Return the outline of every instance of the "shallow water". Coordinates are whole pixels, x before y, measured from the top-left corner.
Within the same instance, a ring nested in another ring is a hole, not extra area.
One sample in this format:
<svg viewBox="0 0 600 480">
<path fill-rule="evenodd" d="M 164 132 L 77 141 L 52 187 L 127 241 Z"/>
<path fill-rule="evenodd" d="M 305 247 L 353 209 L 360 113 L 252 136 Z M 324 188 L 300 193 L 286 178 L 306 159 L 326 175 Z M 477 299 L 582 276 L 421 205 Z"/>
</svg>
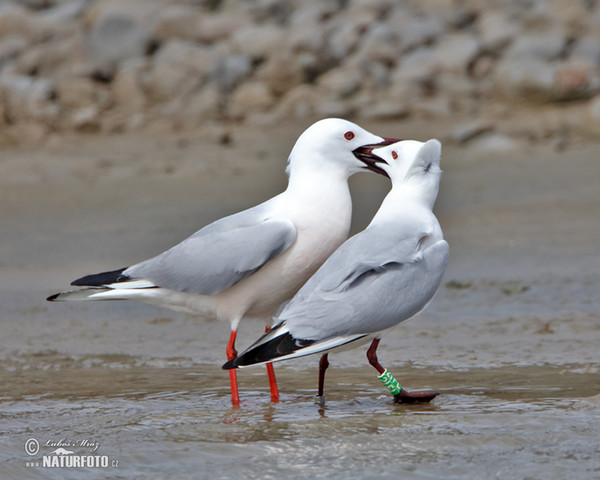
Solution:
<svg viewBox="0 0 600 480">
<path fill-rule="evenodd" d="M 37 357 L 37 365 L 0 373 L 2 409 L 0 451 L 4 475 L 13 478 L 93 478 L 313 478 L 494 478 L 503 479 L 550 478 L 588 479 L 600 477 L 600 421 L 600 398 L 597 394 L 598 371 L 576 365 L 432 371 L 411 366 L 393 368 L 395 376 L 408 386 L 421 389 L 435 388 L 441 393 L 431 405 L 395 405 L 370 368 L 330 368 L 326 383 L 326 403 L 320 406 L 314 402 L 315 369 L 277 368 L 282 397 L 278 404 L 271 404 L 262 368 L 243 370 L 240 374 L 242 401 L 240 409 L 231 409 L 225 374 L 211 366 L 136 366 L 137 359 L 121 356 L 70 361 L 48 354 Z M 90 453 L 89 445 L 99 444 L 94 454 L 108 457 L 107 468 L 55 468 L 27 465 L 53 453 L 59 440 L 78 456 Z M 42 445 L 38 454 L 27 456 L 24 445 L 32 437 Z"/>
<path fill-rule="evenodd" d="M 241 409 L 230 408 L 227 374 L 220 369 L 229 326 L 134 303 L 49 304 L 43 300 L 83 274 L 120 267 L 160 252 L 215 218 L 254 204 L 278 192 L 284 179 L 282 162 L 298 129 L 284 128 L 282 136 L 253 131 L 234 133 L 233 139 L 252 138 L 250 155 L 242 140 L 225 147 L 192 141 L 182 142 L 123 138 L 82 140 L 57 151 L 3 153 L 0 193 L 3 236 L 0 250 L 0 479 L 148 478 L 503 479 L 600 479 L 600 333 L 599 178 L 597 146 L 557 153 L 542 148 L 502 157 L 466 156 L 463 149 L 444 146 L 444 177 L 436 209 L 452 250 L 447 274 L 435 300 L 422 315 L 385 334 L 379 352 L 382 363 L 409 389 L 435 389 L 441 393 L 431 405 L 395 406 L 359 349 L 330 355 L 325 406 L 314 404 L 318 358 L 310 357 L 276 366 L 282 397 L 279 404 L 270 403 L 263 368 L 240 371 Z M 368 222 L 388 187 L 380 178 L 360 178 L 352 183 L 357 231 Z M 59 445 L 81 458 L 89 453 L 107 458 L 106 468 L 43 468 L 43 456 L 53 458 Z M 241 325 L 237 348 L 245 348 L 264 328 L 264 320 L 248 320 Z M 392 137 L 409 126 L 387 126 L 380 131 Z M 24 448 L 36 444 L 40 451 L 29 456 Z"/>
</svg>

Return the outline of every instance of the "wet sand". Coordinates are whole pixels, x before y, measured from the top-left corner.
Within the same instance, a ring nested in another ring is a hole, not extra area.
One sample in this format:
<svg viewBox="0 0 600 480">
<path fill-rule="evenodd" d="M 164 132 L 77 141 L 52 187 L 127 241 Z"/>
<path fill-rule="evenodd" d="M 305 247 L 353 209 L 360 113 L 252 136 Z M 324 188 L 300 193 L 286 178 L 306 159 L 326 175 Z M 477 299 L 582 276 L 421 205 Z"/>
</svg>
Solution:
<svg viewBox="0 0 600 480">
<path fill-rule="evenodd" d="M 43 150 L 20 149 L 0 152 L 2 240 L 0 247 L 0 397 L 2 401 L 0 455 L 2 478 L 143 478 L 148 476 L 178 478 L 310 478 L 507 478 L 600 478 L 600 386 L 598 346 L 600 342 L 600 221 L 599 144 L 572 145 L 560 153 L 546 145 L 492 154 L 445 144 L 442 165 L 445 172 L 436 210 L 452 251 L 444 286 L 422 316 L 400 325 L 381 341 L 381 360 L 408 389 L 436 389 L 442 393 L 430 406 L 394 406 L 359 349 L 331 355 L 324 408 L 313 404 L 317 357 L 277 365 L 283 401 L 271 405 L 262 368 L 241 371 L 242 409 L 230 409 L 226 374 L 220 370 L 229 325 L 129 302 L 50 304 L 43 300 L 83 274 L 121 267 L 158 253 L 212 220 L 255 204 L 285 188 L 284 161 L 296 136 L 306 125 L 295 124 L 262 131 L 232 127 L 228 144 L 182 135 L 163 136 L 81 137 L 58 139 Z M 47 468 L 26 465 L 54 451 L 43 443 L 65 439 L 73 443 L 90 437 L 100 444 L 99 453 L 119 462 L 106 468 Z M 355 211 L 354 231 L 364 228 L 388 189 L 385 179 L 363 174 L 351 180 Z M 365 124 L 380 134 L 425 140 L 422 131 L 445 140 L 453 125 Z M 265 321 L 243 322 L 238 345 L 242 348 L 256 337 Z M 37 456 L 27 456 L 23 445 L 32 437 L 43 445 Z"/>
</svg>

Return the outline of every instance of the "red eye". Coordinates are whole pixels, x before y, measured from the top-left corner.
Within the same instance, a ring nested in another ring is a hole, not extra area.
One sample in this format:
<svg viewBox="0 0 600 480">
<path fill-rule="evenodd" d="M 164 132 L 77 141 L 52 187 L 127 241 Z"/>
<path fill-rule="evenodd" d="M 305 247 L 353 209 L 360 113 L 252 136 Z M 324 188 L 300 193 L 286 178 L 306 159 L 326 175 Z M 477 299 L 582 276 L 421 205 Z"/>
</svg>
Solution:
<svg viewBox="0 0 600 480">
<path fill-rule="evenodd" d="M 397 159 L 398 157 L 398 155 L 396 151 L 392 151 L 392 157 L 393 159 Z"/>
<path fill-rule="evenodd" d="M 349 131 L 344 134 L 344 138 L 347 140 L 352 140 L 354 137 L 355 136 L 353 132 L 351 131 Z"/>
</svg>

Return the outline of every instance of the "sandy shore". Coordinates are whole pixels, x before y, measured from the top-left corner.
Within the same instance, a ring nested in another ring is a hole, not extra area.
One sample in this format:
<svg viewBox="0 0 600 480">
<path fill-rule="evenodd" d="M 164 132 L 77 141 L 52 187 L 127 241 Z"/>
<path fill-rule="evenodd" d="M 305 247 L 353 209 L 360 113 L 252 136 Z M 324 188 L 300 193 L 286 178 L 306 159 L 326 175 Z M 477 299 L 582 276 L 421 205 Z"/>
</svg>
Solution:
<svg viewBox="0 0 600 480">
<path fill-rule="evenodd" d="M 121 267 L 158 253 L 218 217 L 258 203 L 285 188 L 284 160 L 303 124 L 261 131 L 232 127 L 229 142 L 181 135 L 59 138 L 43 149 L 4 150 L 0 160 L 2 239 L 0 246 L 0 432 L 0 462 L 3 478 L 173 478 L 356 479 L 373 478 L 522 479 L 564 477 L 585 480 L 598 476 L 599 350 L 600 339 L 599 170 L 597 144 L 572 145 L 560 152 L 546 145 L 492 154 L 444 143 L 442 186 L 436 209 L 452 251 L 445 281 L 432 305 L 419 317 L 401 325 L 382 339 L 380 359 L 408 389 L 435 389 L 442 394 L 426 406 L 395 406 L 358 350 L 330 355 L 325 407 L 314 405 L 317 358 L 309 357 L 277 366 L 281 403 L 270 404 L 263 368 L 240 371 L 241 410 L 231 410 L 226 373 L 221 370 L 229 325 L 130 302 L 51 304 L 44 300 L 82 274 Z M 372 174 L 352 178 L 356 231 L 365 226 L 388 189 L 387 181 Z M 75 456 L 89 455 L 89 441 L 107 461 L 108 468 L 44 468 L 43 458 L 55 459 L 52 444 L 68 441 Z M 453 125 L 384 124 L 364 125 L 383 135 L 426 140 L 422 132 L 445 140 Z M 264 319 L 242 322 L 238 347 L 246 346 L 264 327 Z M 34 457 L 23 449 L 33 440 L 42 446 Z"/>
<path fill-rule="evenodd" d="M 268 132 L 232 127 L 228 143 L 182 135 L 149 138 L 144 136 L 78 137 L 60 139 L 41 150 L 16 149 L 2 152 L 0 186 L 3 241 L 0 246 L 1 324 L 0 355 L 6 360 L 53 351 L 62 355 L 129 355 L 153 358 L 184 358 L 192 362 L 219 364 L 226 324 L 203 329 L 199 324 L 210 322 L 134 303 L 47 304 L 44 297 L 64 288 L 78 275 L 124 266 L 158 253 L 214 219 L 252 205 L 284 189 L 284 160 L 303 124 L 283 126 Z M 451 247 L 451 259 L 443 287 L 429 310 L 417 321 L 408 322 L 381 345 L 401 349 L 401 354 L 391 356 L 390 361 L 463 367 L 502 364 L 578 363 L 598 365 L 597 347 L 600 336 L 598 283 L 600 275 L 599 232 L 600 194 L 599 144 L 582 144 L 558 152 L 545 145 L 489 154 L 445 144 L 442 165 L 445 172 L 436 210 Z M 384 178 L 360 174 L 351 180 L 355 209 L 354 231 L 365 226 L 388 188 Z M 451 125 L 385 124 L 366 125 L 376 132 L 424 140 L 423 132 L 445 139 Z M 256 328 L 241 328 L 247 342 L 255 335 Z M 201 330 L 211 341 L 195 341 Z"/>
</svg>

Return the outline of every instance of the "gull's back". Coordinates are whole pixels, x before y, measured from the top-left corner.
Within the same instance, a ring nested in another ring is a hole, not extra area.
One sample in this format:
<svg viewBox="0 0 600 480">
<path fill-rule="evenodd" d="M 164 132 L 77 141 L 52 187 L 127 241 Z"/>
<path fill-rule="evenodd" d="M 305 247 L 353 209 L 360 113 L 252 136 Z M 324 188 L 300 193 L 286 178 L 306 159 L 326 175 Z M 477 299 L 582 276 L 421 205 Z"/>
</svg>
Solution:
<svg viewBox="0 0 600 480">
<path fill-rule="evenodd" d="M 295 338 L 318 340 L 334 337 L 368 334 L 387 329 L 415 315 L 427 305 L 437 291 L 447 264 L 449 247 L 443 237 L 438 223 L 432 213 L 419 216 L 412 212 L 400 222 L 375 223 L 343 244 L 302 288 L 278 316 L 278 323 L 285 321 L 287 328 Z"/>
</svg>

